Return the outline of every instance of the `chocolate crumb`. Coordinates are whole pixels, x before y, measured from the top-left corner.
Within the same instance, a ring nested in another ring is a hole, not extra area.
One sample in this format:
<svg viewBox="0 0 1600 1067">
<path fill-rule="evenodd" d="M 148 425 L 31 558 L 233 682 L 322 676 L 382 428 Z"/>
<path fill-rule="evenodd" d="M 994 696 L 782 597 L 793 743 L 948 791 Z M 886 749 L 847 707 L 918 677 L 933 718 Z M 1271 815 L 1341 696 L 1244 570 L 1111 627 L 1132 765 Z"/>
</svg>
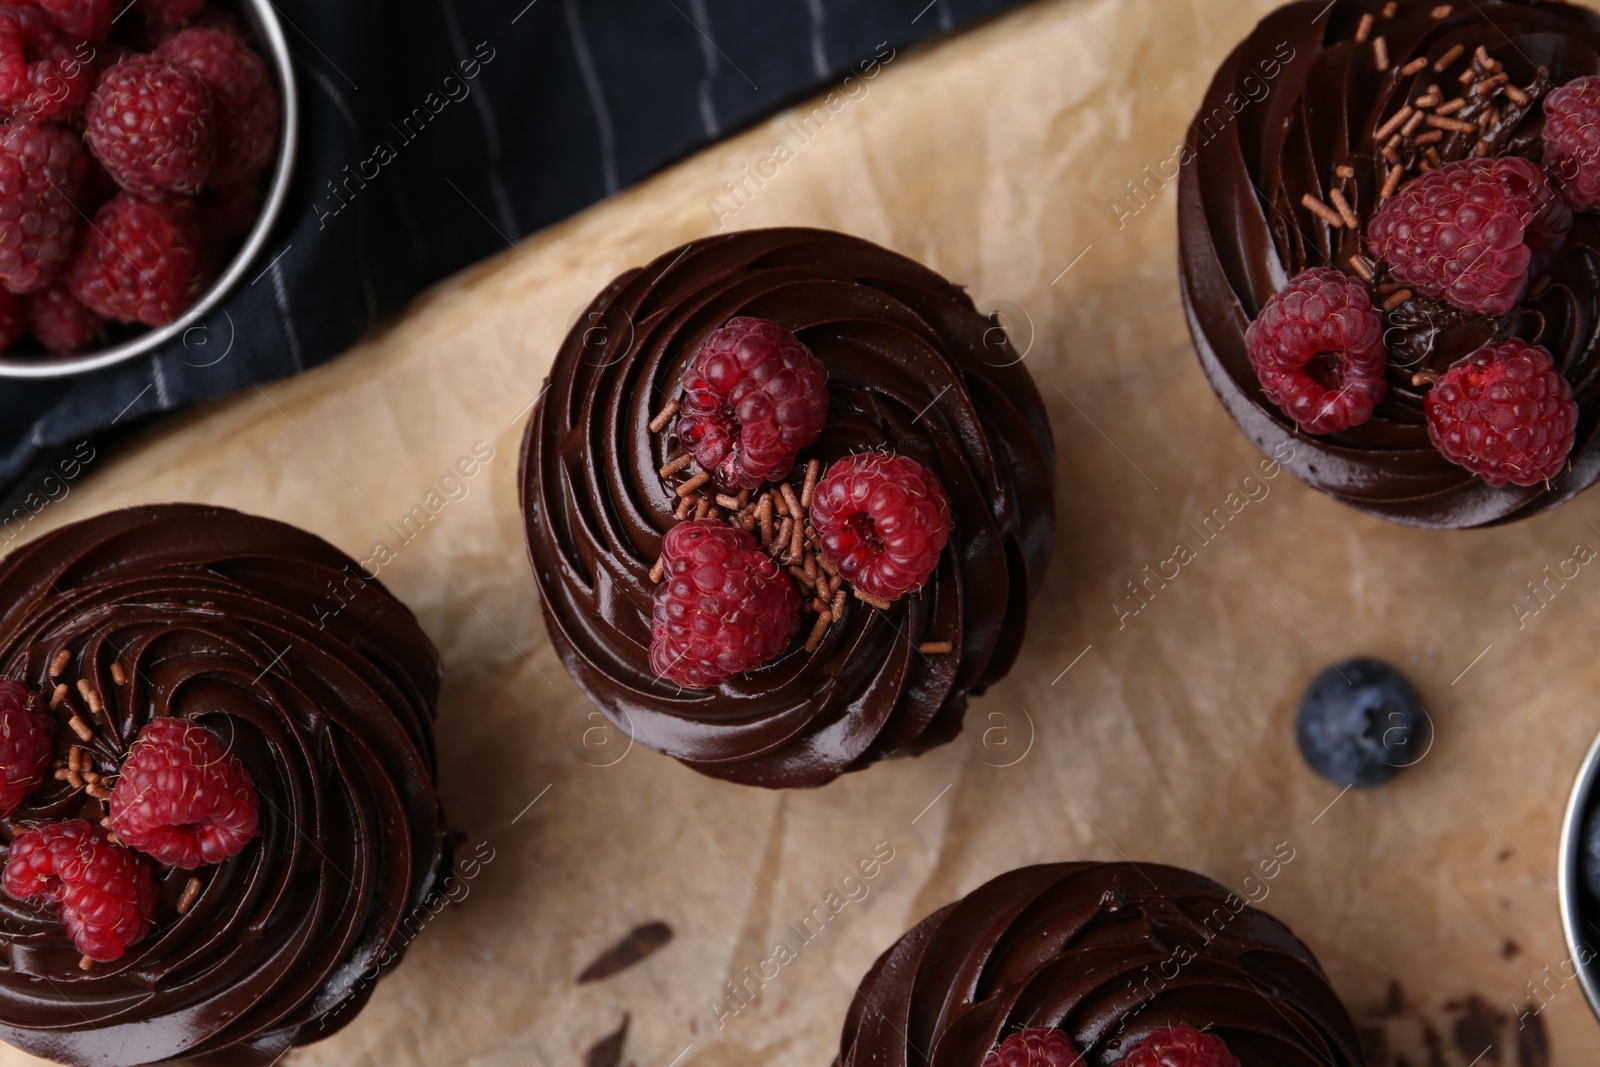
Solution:
<svg viewBox="0 0 1600 1067">
<path fill-rule="evenodd" d="M 1371 1064 L 1386 1064 L 1389 1060 L 1386 1032 L 1382 1026 L 1364 1026 L 1359 1029 L 1358 1036 L 1367 1061 Z"/>
<path fill-rule="evenodd" d="M 1516 1042 L 1517 1052 L 1517 1067 L 1549 1067 L 1550 1061 L 1549 1040 L 1542 1021 L 1542 1015 L 1531 1009 L 1521 1016 Z"/>
<path fill-rule="evenodd" d="M 625 1013 L 620 1027 L 616 1031 L 597 1042 L 585 1054 L 585 1067 L 620 1067 L 630 1017 Z"/>
<path fill-rule="evenodd" d="M 1391 1016 L 1398 1016 L 1406 1012 L 1406 1002 L 1403 989 L 1398 980 L 1392 980 L 1388 988 L 1385 1009 L 1386 1013 Z"/>
<path fill-rule="evenodd" d="M 1455 1023 L 1452 1036 L 1457 1049 L 1470 1062 L 1481 1061 L 1488 1064 L 1500 1064 L 1502 1060 L 1498 1039 L 1500 1032 L 1506 1021 L 1506 1017 L 1477 996 L 1473 994 L 1462 1007 L 1463 1014 Z"/>
<path fill-rule="evenodd" d="M 577 980 L 579 985 L 608 978 L 641 962 L 668 944 L 674 936 L 673 930 L 665 922 L 655 921 L 637 927 L 609 949 L 603 952 L 580 973 Z"/>
</svg>

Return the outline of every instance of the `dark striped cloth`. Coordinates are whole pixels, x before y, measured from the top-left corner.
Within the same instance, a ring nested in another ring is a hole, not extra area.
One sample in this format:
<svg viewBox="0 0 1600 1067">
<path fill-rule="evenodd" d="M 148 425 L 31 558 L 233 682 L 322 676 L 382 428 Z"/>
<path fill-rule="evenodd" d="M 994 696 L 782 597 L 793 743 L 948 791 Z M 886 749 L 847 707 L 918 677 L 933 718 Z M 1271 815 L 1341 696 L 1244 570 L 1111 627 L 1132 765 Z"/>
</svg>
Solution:
<svg viewBox="0 0 1600 1067">
<path fill-rule="evenodd" d="M 153 356 L 93 375 L 54 383 L 0 382 L 0 520 L 47 498 L 40 481 L 93 473 L 74 457 L 105 452 L 105 435 L 189 403 L 298 373 L 345 351 L 424 288 L 801 97 L 831 86 L 846 95 L 909 44 L 1018 4 L 1018 0 L 408 0 L 274 0 L 295 56 L 304 111 L 300 161 L 287 215 L 275 240 L 224 306 L 180 342 Z M 732 186 L 707 212 L 735 212 L 744 193 Z"/>
</svg>

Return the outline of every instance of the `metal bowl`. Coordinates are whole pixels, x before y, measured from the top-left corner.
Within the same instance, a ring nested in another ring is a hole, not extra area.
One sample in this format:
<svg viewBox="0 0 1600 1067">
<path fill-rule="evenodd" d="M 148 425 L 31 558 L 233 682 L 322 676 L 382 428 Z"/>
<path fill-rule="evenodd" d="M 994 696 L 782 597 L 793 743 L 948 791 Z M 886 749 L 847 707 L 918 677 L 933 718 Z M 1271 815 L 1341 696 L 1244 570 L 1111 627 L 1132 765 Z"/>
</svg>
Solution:
<svg viewBox="0 0 1600 1067">
<path fill-rule="evenodd" d="M 260 215 L 226 269 L 178 320 L 161 328 L 153 328 L 115 346 L 95 351 L 58 356 L 43 354 L 20 357 L 0 357 L 0 378 L 27 379 L 50 379 L 92 372 L 142 356 L 180 337 L 197 324 L 232 291 L 262 251 L 286 200 L 295 160 L 299 129 L 299 105 L 291 58 L 278 16 L 270 0 L 238 0 L 238 10 L 251 29 L 277 79 L 282 101 L 283 126 L 279 152 Z"/>
<path fill-rule="evenodd" d="M 1592 899 L 1583 885 L 1582 845 L 1586 819 L 1600 801 L 1600 737 L 1596 737 L 1584 760 L 1573 788 L 1563 822 L 1559 848 L 1558 891 L 1563 930 L 1569 956 L 1560 969 L 1564 978 L 1574 970 L 1592 1012 L 1600 1019 L 1600 902 Z"/>
</svg>

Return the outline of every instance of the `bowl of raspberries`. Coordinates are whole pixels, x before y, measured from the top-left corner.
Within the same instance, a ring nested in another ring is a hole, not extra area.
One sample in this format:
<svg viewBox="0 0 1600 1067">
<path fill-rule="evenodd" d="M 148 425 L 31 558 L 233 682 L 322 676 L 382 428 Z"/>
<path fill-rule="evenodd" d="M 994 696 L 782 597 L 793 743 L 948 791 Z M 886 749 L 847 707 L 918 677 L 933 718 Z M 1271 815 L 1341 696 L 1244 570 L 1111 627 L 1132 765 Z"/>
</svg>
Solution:
<svg viewBox="0 0 1600 1067">
<path fill-rule="evenodd" d="M 156 349 L 193 327 L 227 295 L 261 251 L 283 204 L 293 163 L 297 103 L 288 51 L 271 0 L 27 0 L 0 3 L 0 378 L 51 378 L 101 369 Z"/>
</svg>

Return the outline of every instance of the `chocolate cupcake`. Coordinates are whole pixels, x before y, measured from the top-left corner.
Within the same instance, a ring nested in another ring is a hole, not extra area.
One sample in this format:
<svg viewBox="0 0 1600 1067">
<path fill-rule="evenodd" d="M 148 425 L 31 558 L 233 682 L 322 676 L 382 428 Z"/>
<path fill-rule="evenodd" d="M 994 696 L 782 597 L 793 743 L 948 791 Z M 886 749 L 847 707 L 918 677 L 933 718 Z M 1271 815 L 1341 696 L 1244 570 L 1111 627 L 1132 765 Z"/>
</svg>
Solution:
<svg viewBox="0 0 1600 1067">
<path fill-rule="evenodd" d="M 48 533 L 0 561 L 0 706 L 12 741 L 22 724 L 45 748 L 0 745 L 7 781 L 36 769 L 0 823 L 6 842 L 5 893 L 0 900 L 0 1038 L 31 1053 L 72 1065 L 131 1065 L 178 1059 L 194 1064 L 263 1065 L 348 1023 L 408 943 L 415 913 L 439 893 L 452 850 L 435 789 L 433 722 L 442 672 L 437 654 L 410 612 L 345 554 L 297 528 L 219 508 L 169 504 L 113 512 Z M 88 898 L 116 914 L 82 907 Z"/>
<path fill-rule="evenodd" d="M 1179 203 L 1181 281 L 1189 322 L 1203 368 L 1227 410 L 1257 445 L 1308 484 L 1360 510 L 1408 524 L 1452 529 L 1505 522 L 1544 512 L 1600 479 L 1600 217 L 1585 190 L 1600 178 L 1595 152 L 1570 152 L 1573 129 L 1546 120 L 1585 93 L 1586 78 L 1600 73 L 1600 16 L 1554 0 L 1443 4 L 1430 0 L 1303 0 L 1270 14 L 1219 69 L 1177 158 L 1184 164 Z"/>
<path fill-rule="evenodd" d="M 1027 867 L 1006 873 L 924 919 L 879 958 L 859 987 L 843 1028 L 838 1067 L 970 1067 L 1018 1063 L 1080 1063 L 1088 1067 L 1152 1067 L 1169 1061 L 1227 1067 L 1358 1067 L 1364 1063 L 1355 1026 L 1312 954 L 1284 925 L 1211 880 L 1179 869 L 1147 864 L 1062 863 Z M 1174 1048 L 1188 1055 L 1164 1058 Z"/>
<path fill-rule="evenodd" d="M 637 741 L 717 778 L 771 787 L 815 786 L 894 754 L 921 752 L 958 734 L 967 701 L 1009 671 L 1024 635 L 1029 602 L 1041 585 L 1054 538 L 1054 448 L 1045 410 L 1029 374 L 997 323 L 979 313 L 963 290 L 902 255 L 826 230 L 781 229 L 738 233 L 695 242 L 621 276 L 601 293 L 563 345 L 527 431 L 520 478 L 528 544 L 551 640 L 573 678 L 599 709 Z"/>
</svg>

